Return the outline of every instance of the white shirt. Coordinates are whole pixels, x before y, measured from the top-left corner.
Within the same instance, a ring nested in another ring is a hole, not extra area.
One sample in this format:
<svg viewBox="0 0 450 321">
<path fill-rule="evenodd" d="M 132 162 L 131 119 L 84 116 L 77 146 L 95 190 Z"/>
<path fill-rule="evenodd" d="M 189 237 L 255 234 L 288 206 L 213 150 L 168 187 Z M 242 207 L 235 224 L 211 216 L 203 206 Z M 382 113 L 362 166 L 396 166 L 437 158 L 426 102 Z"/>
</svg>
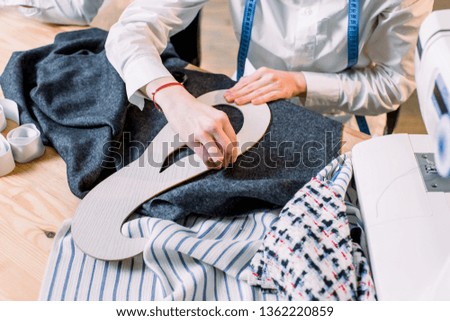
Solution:
<svg viewBox="0 0 450 321">
<path fill-rule="evenodd" d="M 257 6 L 248 58 L 255 68 L 264 66 L 281 70 L 303 71 L 307 82 L 307 96 L 304 107 L 326 114 L 338 114 L 345 118 L 345 114 L 379 115 L 394 110 L 408 98 L 415 88 L 414 75 L 414 55 L 418 34 L 418 29 L 425 16 L 432 10 L 433 0 L 361 0 L 360 35 L 360 54 L 358 64 L 350 70 L 346 70 L 347 64 L 348 0 L 260 0 Z M 130 101 L 142 107 L 142 102 L 134 95 L 137 91 L 151 81 L 170 74 L 162 64 L 159 55 L 165 48 L 169 37 L 186 27 L 205 3 L 205 0 L 135 0 L 125 11 L 117 24 L 112 27 L 106 45 L 107 57 L 124 79 Z M 245 0 L 230 0 L 229 4 L 235 32 L 239 40 Z"/>
<path fill-rule="evenodd" d="M 418 29 L 425 16 L 432 10 L 433 0 L 361 0 L 359 59 L 358 64 L 350 70 L 345 70 L 347 66 L 347 53 L 348 0 L 259 0 L 255 15 L 252 37 L 248 58 L 255 68 L 264 66 L 281 70 L 303 71 L 307 82 L 307 93 L 305 107 L 327 115 L 331 115 L 343 122 L 349 122 L 357 128 L 353 114 L 383 116 L 367 118 L 372 133 L 382 134 L 385 122 L 385 113 L 394 110 L 408 98 L 415 88 L 414 75 L 414 55 L 418 34 Z M 116 25 L 111 30 L 106 45 L 107 57 L 125 81 L 130 102 L 142 108 L 145 103 L 137 91 L 151 81 L 170 74 L 162 64 L 159 55 L 165 48 L 169 37 L 186 27 L 192 20 L 207 0 L 135 0 L 125 11 Z M 43 20 L 65 23 L 78 23 L 89 22 L 96 13 L 103 0 L 0 0 L 0 4 L 24 4 L 34 6 L 40 10 L 28 9 L 32 15 Z M 229 0 L 229 5 L 236 35 L 239 40 L 245 0 Z"/>
<path fill-rule="evenodd" d="M 0 0 L 0 7 L 5 6 L 20 6 L 21 13 L 28 17 L 38 20 L 46 22 L 58 24 L 83 25 L 89 24 L 96 15 L 104 0 Z"/>
</svg>

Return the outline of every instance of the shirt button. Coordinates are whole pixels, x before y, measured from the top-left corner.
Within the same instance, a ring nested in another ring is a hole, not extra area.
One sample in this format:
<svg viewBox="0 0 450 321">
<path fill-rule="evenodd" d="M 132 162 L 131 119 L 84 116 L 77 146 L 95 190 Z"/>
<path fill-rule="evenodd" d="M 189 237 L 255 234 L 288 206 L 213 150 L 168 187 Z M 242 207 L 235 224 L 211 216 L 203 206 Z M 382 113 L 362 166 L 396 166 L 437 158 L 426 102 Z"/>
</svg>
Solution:
<svg viewBox="0 0 450 321">
<path fill-rule="evenodd" d="M 310 16 L 312 13 L 312 9 L 310 8 L 306 9 L 304 9 L 303 14 L 307 16 Z"/>
</svg>

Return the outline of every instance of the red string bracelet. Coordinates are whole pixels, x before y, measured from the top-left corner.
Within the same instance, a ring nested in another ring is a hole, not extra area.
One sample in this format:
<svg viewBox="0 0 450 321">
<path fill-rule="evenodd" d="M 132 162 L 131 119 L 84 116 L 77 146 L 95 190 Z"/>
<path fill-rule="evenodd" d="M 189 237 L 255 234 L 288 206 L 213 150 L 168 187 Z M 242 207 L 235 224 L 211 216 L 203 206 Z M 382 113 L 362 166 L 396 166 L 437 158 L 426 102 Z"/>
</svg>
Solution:
<svg viewBox="0 0 450 321">
<path fill-rule="evenodd" d="M 164 84 L 159 87 L 153 92 L 152 93 L 152 100 L 154 104 L 156 109 L 160 111 L 162 111 L 159 105 L 156 103 L 155 98 L 156 93 L 157 93 L 162 90 L 169 87 L 174 86 L 183 86 L 181 83 L 177 82 L 171 82 Z"/>
</svg>

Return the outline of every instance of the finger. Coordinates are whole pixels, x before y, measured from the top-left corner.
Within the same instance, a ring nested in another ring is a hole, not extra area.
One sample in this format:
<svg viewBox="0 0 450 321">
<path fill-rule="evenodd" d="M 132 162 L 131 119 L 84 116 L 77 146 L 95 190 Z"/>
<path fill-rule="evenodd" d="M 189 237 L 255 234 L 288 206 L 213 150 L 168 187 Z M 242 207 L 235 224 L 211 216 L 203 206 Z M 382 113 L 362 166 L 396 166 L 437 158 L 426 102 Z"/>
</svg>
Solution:
<svg viewBox="0 0 450 321">
<path fill-rule="evenodd" d="M 237 136 L 230 122 L 228 121 L 224 123 L 223 128 L 224 133 L 225 133 L 230 140 L 232 148 L 232 158 L 231 163 L 234 163 L 236 160 L 238 156 L 239 148 L 238 150 L 238 145 Z"/>
<path fill-rule="evenodd" d="M 231 97 L 233 93 L 241 89 L 247 85 L 259 79 L 262 75 L 260 70 L 259 70 L 254 73 L 248 76 L 242 77 L 233 87 L 226 91 L 225 96 L 225 98 L 228 100 L 229 95 L 231 99 Z"/>
<path fill-rule="evenodd" d="M 267 85 L 247 94 L 247 95 L 242 96 L 237 99 L 234 100 L 237 105 L 241 105 L 246 104 L 252 102 L 261 96 L 264 96 L 272 92 L 277 92 L 276 88 L 276 84 L 272 83 L 271 83 Z"/>
<path fill-rule="evenodd" d="M 252 104 L 257 105 L 266 103 L 274 101 L 280 99 L 282 99 L 282 95 L 280 91 L 276 90 L 265 93 L 265 94 L 258 96 L 251 101 Z"/>
<path fill-rule="evenodd" d="M 210 163 L 219 164 L 223 164 L 224 160 L 224 157 L 222 152 L 214 139 L 211 135 L 211 134 L 205 132 L 205 133 L 198 134 L 194 137 L 194 141 L 202 144 L 206 150 L 206 152 L 208 155 L 208 160 Z"/>
<path fill-rule="evenodd" d="M 229 98 L 233 100 L 234 101 L 255 91 L 268 85 L 272 82 L 271 77 L 264 77 L 264 76 L 250 83 L 238 90 L 231 93 L 230 92 Z"/>
<path fill-rule="evenodd" d="M 198 155 L 203 162 L 203 163 L 207 164 L 208 162 L 209 155 L 208 154 L 201 143 L 197 142 L 189 142 L 187 143 L 188 147 L 192 149 L 196 155 Z"/>
<path fill-rule="evenodd" d="M 229 89 L 230 92 L 234 92 L 244 87 L 250 83 L 260 78 L 260 77 L 258 74 L 254 73 L 253 74 L 241 78 L 233 87 Z"/>
<path fill-rule="evenodd" d="M 206 149 L 201 143 L 197 142 L 190 142 L 186 145 L 194 151 L 194 153 L 198 155 L 206 166 L 211 169 L 220 169 L 221 165 L 222 164 L 218 165 L 210 161 L 210 157 Z"/>
<path fill-rule="evenodd" d="M 214 132 L 214 137 L 224 155 L 224 167 L 228 167 L 228 166 L 232 161 L 233 146 L 231 141 L 230 139 L 222 129 L 217 129 L 215 133 Z"/>
</svg>

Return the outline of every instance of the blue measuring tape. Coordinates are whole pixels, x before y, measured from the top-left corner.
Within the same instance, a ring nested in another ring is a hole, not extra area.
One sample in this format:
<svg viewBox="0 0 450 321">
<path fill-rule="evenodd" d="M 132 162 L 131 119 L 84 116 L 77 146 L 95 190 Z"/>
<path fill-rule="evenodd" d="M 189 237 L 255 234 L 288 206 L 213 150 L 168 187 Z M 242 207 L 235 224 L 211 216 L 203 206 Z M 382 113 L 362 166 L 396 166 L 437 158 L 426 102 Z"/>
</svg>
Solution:
<svg viewBox="0 0 450 321">
<path fill-rule="evenodd" d="M 257 0 L 247 0 L 245 6 L 242 27 L 237 66 L 237 81 L 243 76 L 245 69 L 245 63 L 248 53 L 250 43 Z M 359 42 L 360 8 L 360 0 L 349 0 L 348 11 L 348 61 L 347 70 L 357 64 L 359 57 Z M 371 134 L 365 117 L 356 115 L 356 118 L 360 131 L 369 135 Z"/>
<path fill-rule="evenodd" d="M 359 57 L 359 35 L 360 13 L 360 0 L 349 0 L 348 17 L 348 63 L 347 70 L 357 64 Z"/>
<path fill-rule="evenodd" d="M 237 81 L 243 76 L 245 69 L 245 64 L 248 54 L 251 37 L 256 6 L 257 4 L 257 0 L 247 0 L 245 7 L 243 20 L 242 25 L 241 37 L 238 55 L 237 72 Z"/>
<path fill-rule="evenodd" d="M 360 0 L 349 0 L 348 9 L 348 64 L 347 69 L 351 68 L 358 63 L 359 56 L 359 39 L 360 17 Z M 360 131 L 366 134 L 370 135 L 370 130 L 366 119 L 364 116 L 356 115 L 355 117 Z"/>
</svg>

